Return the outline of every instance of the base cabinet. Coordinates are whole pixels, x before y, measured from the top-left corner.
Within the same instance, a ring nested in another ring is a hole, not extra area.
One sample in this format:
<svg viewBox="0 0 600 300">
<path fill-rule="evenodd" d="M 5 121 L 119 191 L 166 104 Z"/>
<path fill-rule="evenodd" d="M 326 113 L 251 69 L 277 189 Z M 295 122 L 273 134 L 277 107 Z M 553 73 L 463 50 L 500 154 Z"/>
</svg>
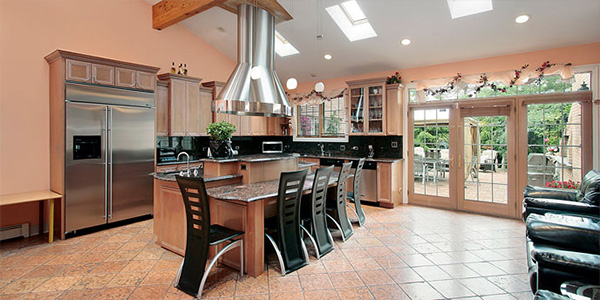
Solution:
<svg viewBox="0 0 600 300">
<path fill-rule="evenodd" d="M 377 187 L 378 201 L 381 206 L 392 208 L 398 205 L 402 204 L 402 161 L 390 163 L 383 163 L 381 162 L 377 163 Z"/>
</svg>

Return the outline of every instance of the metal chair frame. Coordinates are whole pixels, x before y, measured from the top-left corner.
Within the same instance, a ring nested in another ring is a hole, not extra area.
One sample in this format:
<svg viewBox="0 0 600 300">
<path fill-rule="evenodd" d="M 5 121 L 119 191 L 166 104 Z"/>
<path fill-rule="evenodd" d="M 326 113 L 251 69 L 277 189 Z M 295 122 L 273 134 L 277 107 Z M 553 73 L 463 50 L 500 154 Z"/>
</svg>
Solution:
<svg viewBox="0 0 600 300">
<path fill-rule="evenodd" d="M 340 233 L 341 237 L 344 242 L 351 236 L 354 234 L 354 231 L 350 221 L 346 213 L 347 180 L 349 176 L 352 163 L 348 162 L 343 164 L 340 170 L 338 178 L 338 183 L 333 196 L 331 200 L 335 202 L 335 208 L 327 210 L 335 214 L 334 216 L 332 216 L 329 212 L 327 215 L 328 219 L 332 222 Z M 341 223 L 344 222 L 344 218 L 347 222 L 346 229 L 345 231 Z M 340 222 L 338 222 L 334 217 L 336 215 Z M 347 233 L 348 229 L 350 229 L 349 233 Z"/>
<path fill-rule="evenodd" d="M 309 238 L 315 249 L 317 259 L 319 259 L 326 254 L 333 250 L 334 246 L 333 238 L 327 226 L 326 207 L 326 196 L 330 177 L 334 166 L 320 168 L 316 171 L 312 187 L 312 191 L 310 197 L 310 203 L 303 203 L 309 207 L 308 218 L 304 219 L 305 223 L 307 221 L 310 227 L 310 231 L 301 223 L 301 228 L 303 231 Z"/>
<path fill-rule="evenodd" d="M 357 217 L 359 226 L 361 227 L 365 224 L 366 218 L 364 212 L 362 209 L 360 201 L 360 182 L 362 175 L 362 171 L 366 158 L 361 158 L 358 163 L 357 167 L 355 170 L 353 182 L 353 193 L 354 197 L 347 196 L 347 199 L 350 199 L 350 201 L 354 202 L 355 208 L 352 208 L 348 202 L 346 205 Z"/>
</svg>

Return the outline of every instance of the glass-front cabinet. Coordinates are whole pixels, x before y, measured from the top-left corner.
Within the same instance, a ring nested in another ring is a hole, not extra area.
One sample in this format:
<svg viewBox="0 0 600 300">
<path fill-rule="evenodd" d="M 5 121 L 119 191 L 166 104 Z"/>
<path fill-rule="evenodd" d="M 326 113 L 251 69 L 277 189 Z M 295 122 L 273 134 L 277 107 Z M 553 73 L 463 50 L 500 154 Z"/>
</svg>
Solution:
<svg viewBox="0 0 600 300">
<path fill-rule="evenodd" d="M 378 78 L 369 80 L 351 81 L 347 82 L 349 89 L 349 135 L 362 135 L 366 134 L 373 135 L 384 135 L 386 131 L 386 124 L 385 120 L 386 112 L 386 78 Z"/>
</svg>

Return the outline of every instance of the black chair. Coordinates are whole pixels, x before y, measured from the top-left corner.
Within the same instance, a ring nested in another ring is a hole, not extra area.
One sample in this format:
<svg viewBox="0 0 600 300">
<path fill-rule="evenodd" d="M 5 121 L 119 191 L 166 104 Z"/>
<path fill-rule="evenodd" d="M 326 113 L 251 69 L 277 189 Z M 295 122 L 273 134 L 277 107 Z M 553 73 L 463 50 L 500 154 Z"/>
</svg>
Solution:
<svg viewBox="0 0 600 300">
<path fill-rule="evenodd" d="M 240 276 L 243 276 L 244 268 L 244 262 L 243 239 L 236 239 L 245 233 L 218 225 L 211 225 L 210 221 L 209 202 L 203 178 L 199 177 L 187 177 L 175 176 L 182 194 L 185 207 L 187 226 L 187 236 L 185 256 L 178 271 L 175 281 L 175 287 L 195 297 L 200 298 L 205 283 L 209 273 L 212 268 L 223 254 L 232 249 L 238 247 L 240 248 Z M 227 242 L 229 243 L 217 253 L 206 268 L 207 259 L 210 246 L 215 246 Z"/>
<path fill-rule="evenodd" d="M 346 213 L 347 180 L 350 174 L 349 171 L 353 163 L 349 162 L 343 164 L 341 169 L 340 169 L 337 186 L 329 190 L 327 202 L 327 216 L 331 222 L 335 225 L 341 234 L 342 239 L 344 242 L 354 234 L 354 231 Z"/>
<path fill-rule="evenodd" d="M 365 214 L 361 206 L 360 199 L 361 194 L 360 193 L 360 185 L 363 167 L 365 162 L 365 158 L 361 158 L 359 161 L 357 166 L 355 170 L 353 182 L 353 192 L 348 192 L 347 197 L 352 203 L 354 201 L 355 209 L 348 204 L 347 205 L 354 213 L 358 220 L 359 226 L 363 226 L 366 220 Z"/>
<path fill-rule="evenodd" d="M 524 190 L 523 213 L 523 220 L 526 220 L 529 214 L 533 213 L 542 215 L 548 212 L 562 214 L 573 214 L 596 217 L 600 217 L 600 209 L 599 205 L 600 199 L 600 171 L 594 170 L 590 170 L 584 177 L 578 190 L 569 190 L 552 188 L 538 187 L 528 185 Z"/>
<path fill-rule="evenodd" d="M 308 170 L 290 172 L 283 172 L 280 177 L 277 201 L 277 211 L 276 222 L 265 222 L 265 236 L 270 242 L 274 249 L 280 264 L 282 275 L 285 275 L 307 265 L 309 260 L 305 244 L 302 239 L 302 235 L 300 227 L 300 202 L 305 181 Z"/>
<path fill-rule="evenodd" d="M 320 258 L 333 250 L 333 239 L 327 227 L 326 198 L 329 181 L 334 165 L 327 167 L 322 167 L 316 170 L 312 187 L 312 191 L 310 195 L 304 196 L 302 200 L 302 211 L 301 215 L 302 221 L 301 228 L 308 236 L 314 246 L 317 258 Z"/>
</svg>

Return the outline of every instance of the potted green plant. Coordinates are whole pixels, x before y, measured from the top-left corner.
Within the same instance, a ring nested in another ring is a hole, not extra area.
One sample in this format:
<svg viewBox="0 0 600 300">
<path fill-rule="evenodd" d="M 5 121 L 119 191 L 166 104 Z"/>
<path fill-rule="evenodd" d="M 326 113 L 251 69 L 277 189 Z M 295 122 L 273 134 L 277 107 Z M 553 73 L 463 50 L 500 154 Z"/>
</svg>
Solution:
<svg viewBox="0 0 600 300">
<path fill-rule="evenodd" d="M 236 130 L 236 126 L 226 121 L 220 121 L 222 122 L 211 123 L 207 128 L 207 132 L 210 136 L 209 146 L 213 157 L 231 157 L 233 152 L 231 145 L 231 139 L 232 135 Z"/>
</svg>

